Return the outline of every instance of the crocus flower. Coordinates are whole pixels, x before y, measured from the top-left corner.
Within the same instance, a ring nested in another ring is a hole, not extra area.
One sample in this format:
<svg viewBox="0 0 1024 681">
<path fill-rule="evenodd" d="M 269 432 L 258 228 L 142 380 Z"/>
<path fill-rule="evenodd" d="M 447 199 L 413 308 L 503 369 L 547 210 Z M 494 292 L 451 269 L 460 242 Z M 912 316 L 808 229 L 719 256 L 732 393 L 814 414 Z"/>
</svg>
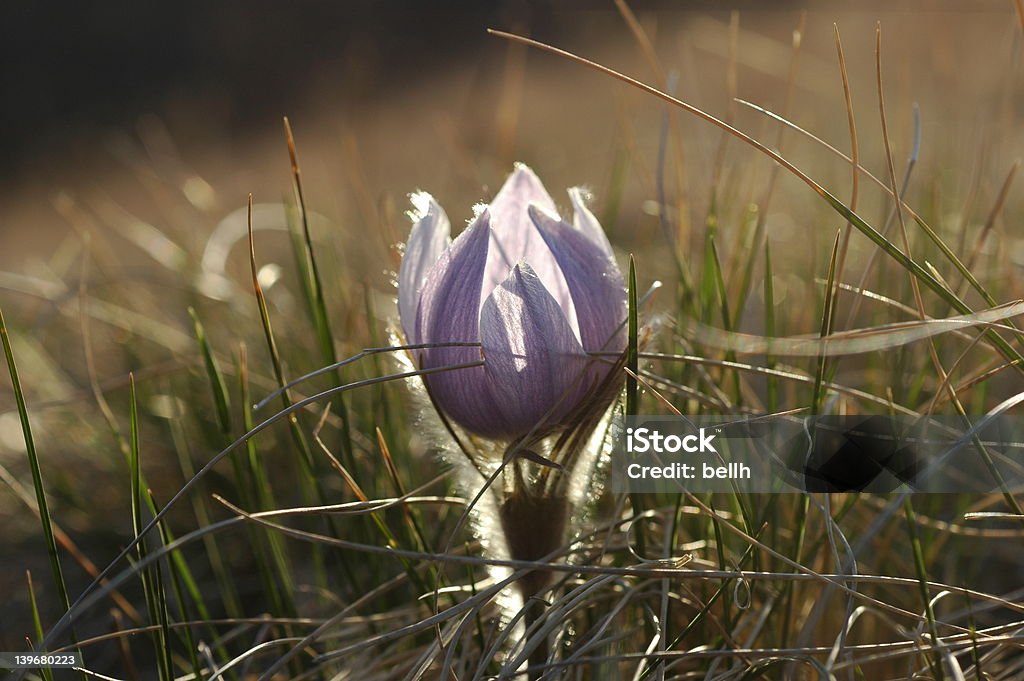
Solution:
<svg viewBox="0 0 1024 681">
<path fill-rule="evenodd" d="M 427 369 L 483 361 L 481 366 L 436 373 L 424 377 L 433 403 L 450 419 L 476 436 L 513 442 L 530 434 L 541 436 L 569 427 L 589 407 L 606 408 L 608 390 L 598 390 L 608 379 L 613 363 L 586 353 L 623 351 L 625 343 L 626 296 L 622 277 L 600 224 L 584 203 L 584 192 L 576 187 L 568 192 L 574 214 L 572 224 L 562 220 L 551 197 L 533 171 L 519 163 L 493 200 L 453 242 L 450 237 L 450 222 L 440 205 L 427 193 L 414 194 L 414 223 L 399 271 L 399 310 L 401 323 L 409 344 L 477 342 L 480 347 L 432 347 L 417 352 L 420 368 Z"/>
</svg>

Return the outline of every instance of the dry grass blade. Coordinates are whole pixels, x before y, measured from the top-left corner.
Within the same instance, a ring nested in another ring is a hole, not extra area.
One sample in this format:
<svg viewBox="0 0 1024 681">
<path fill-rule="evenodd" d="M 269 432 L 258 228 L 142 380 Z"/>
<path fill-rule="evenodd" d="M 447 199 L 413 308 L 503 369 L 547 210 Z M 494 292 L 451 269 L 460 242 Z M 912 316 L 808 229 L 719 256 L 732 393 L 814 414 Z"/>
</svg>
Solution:
<svg viewBox="0 0 1024 681">
<path fill-rule="evenodd" d="M 860 152 L 851 91 L 848 74 L 845 55 L 842 46 L 838 24 L 833 24 L 835 41 L 847 115 L 851 146 L 850 160 L 851 168 L 851 184 L 850 209 L 856 212 L 859 196 L 860 181 L 859 162 Z M 842 238 L 836 273 L 836 281 L 842 281 L 844 272 L 850 237 L 853 226 L 848 220 Z"/>
<path fill-rule="evenodd" d="M 603 73 L 676 106 L 724 130 L 774 160 L 802 181 L 852 224 L 918 280 L 924 283 L 941 298 L 962 314 L 971 314 L 970 307 L 932 275 L 929 271 L 898 248 L 821 185 L 785 158 L 756 139 L 702 110 L 640 81 L 607 67 L 562 49 L 519 35 L 488 28 L 490 34 L 509 40 L 517 41 L 548 52 Z M 1024 361 L 1019 352 L 998 334 L 990 331 L 990 337 L 1007 359 Z"/>
<path fill-rule="evenodd" d="M 977 327 L 1013 330 L 999 322 L 1024 314 L 1024 301 L 1018 301 L 989 310 L 946 318 L 892 323 L 861 329 L 854 329 L 825 336 L 775 338 L 722 330 L 693 321 L 683 322 L 683 332 L 696 343 L 717 349 L 746 354 L 768 354 L 778 356 L 807 357 L 848 355 L 878 351 L 897 347 L 917 341 L 930 339 L 941 334 Z"/>
<path fill-rule="evenodd" d="M 992 208 L 983 226 L 967 259 L 966 266 L 967 270 L 973 270 L 975 264 L 980 251 L 991 231 L 1009 195 L 1010 188 L 1021 163 L 1019 159 L 1014 162 L 1003 183 Z"/>
</svg>

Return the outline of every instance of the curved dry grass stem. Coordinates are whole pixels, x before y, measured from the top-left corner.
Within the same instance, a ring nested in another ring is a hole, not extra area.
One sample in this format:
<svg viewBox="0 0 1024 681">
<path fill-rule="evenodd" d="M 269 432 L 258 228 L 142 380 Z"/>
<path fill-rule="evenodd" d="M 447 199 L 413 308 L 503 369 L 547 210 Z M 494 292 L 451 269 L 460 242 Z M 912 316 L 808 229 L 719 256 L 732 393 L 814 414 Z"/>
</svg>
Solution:
<svg viewBox="0 0 1024 681">
<path fill-rule="evenodd" d="M 834 37 L 837 53 L 847 115 L 851 146 L 850 160 L 851 168 L 851 186 L 850 209 L 856 212 L 859 196 L 860 183 L 859 162 L 859 143 L 856 126 L 852 97 L 845 56 L 842 46 L 838 24 L 833 23 Z M 852 223 L 847 221 L 841 243 L 835 278 L 837 282 L 841 282 L 843 277 L 850 238 L 853 227 Z"/>
<path fill-rule="evenodd" d="M 267 405 L 271 401 L 285 392 L 313 378 L 326 374 L 373 355 L 392 352 L 445 347 L 480 347 L 480 342 L 438 342 L 400 345 L 383 347 L 365 348 L 357 354 L 340 361 L 324 366 L 300 376 L 279 387 L 270 393 L 253 406 L 253 410 L 259 410 Z"/>
<path fill-rule="evenodd" d="M 279 513 L 275 511 L 249 513 L 218 497 L 219 501 L 244 518 L 266 526 L 293 538 L 351 550 L 433 562 L 505 567 L 524 573 L 535 570 L 550 570 L 555 572 L 598 575 L 639 576 L 650 578 L 779 580 L 784 581 L 816 581 L 830 585 L 877 608 L 918 623 L 925 621 L 922 615 L 892 605 L 850 589 L 844 582 L 891 585 L 917 589 L 921 584 L 917 579 L 878 575 L 835 573 L 820 573 L 796 563 L 747 534 L 731 523 L 723 521 L 723 525 L 752 545 L 774 556 L 798 572 L 780 572 L 736 570 L 682 570 L 672 567 L 649 566 L 635 567 L 618 567 L 595 565 L 580 565 L 539 560 L 532 561 L 455 555 L 449 552 L 437 553 L 399 549 L 349 541 L 293 528 L 266 519 Z M 946 591 L 988 602 L 993 602 L 1016 612 L 1024 613 L 1024 603 L 1014 603 L 990 594 L 964 587 L 929 581 L 927 586 L 938 591 Z M 722 518 L 701 501 L 690 496 L 691 501 L 703 512 Z M 961 633 L 970 633 L 969 629 L 947 622 L 939 623 Z"/>
<path fill-rule="evenodd" d="M 991 232 L 1000 213 L 1009 195 L 1009 192 L 1016 174 L 1021 164 L 1020 158 L 1013 163 L 1004 180 L 996 199 L 982 228 L 978 234 L 975 243 L 968 256 L 965 266 L 969 271 L 973 270 L 978 256 L 987 238 Z M 962 287 L 967 283 L 963 281 Z"/>
</svg>

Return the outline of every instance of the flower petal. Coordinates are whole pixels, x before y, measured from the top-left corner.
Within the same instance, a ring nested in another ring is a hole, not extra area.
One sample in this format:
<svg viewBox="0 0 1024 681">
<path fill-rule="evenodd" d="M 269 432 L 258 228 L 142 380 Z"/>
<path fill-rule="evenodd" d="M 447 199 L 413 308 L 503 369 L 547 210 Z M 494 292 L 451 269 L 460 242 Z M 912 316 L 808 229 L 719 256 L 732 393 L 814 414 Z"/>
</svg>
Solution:
<svg viewBox="0 0 1024 681">
<path fill-rule="evenodd" d="M 498 435 L 509 439 L 525 435 L 535 429 L 539 434 L 561 424 L 566 416 L 588 392 L 591 386 L 581 375 L 586 367 L 587 358 L 563 312 L 529 264 L 520 262 L 484 303 L 481 313 L 480 331 L 486 365 L 486 374 L 491 393 L 500 404 L 504 430 Z"/>
<path fill-rule="evenodd" d="M 535 206 L 531 206 L 528 213 L 551 251 L 566 280 L 578 316 L 581 342 L 586 351 L 622 351 L 627 341 L 624 326 L 627 310 L 625 289 L 622 275 L 614 259 L 580 231 Z"/>
<path fill-rule="evenodd" d="M 608 256 L 613 258 L 613 251 L 605 233 L 596 217 L 586 205 L 590 198 L 589 193 L 583 187 L 575 187 L 568 190 L 569 197 L 574 211 L 573 226 L 584 234 L 593 242 Z"/>
<path fill-rule="evenodd" d="M 479 214 L 472 224 L 454 240 L 431 271 L 421 293 L 417 318 L 418 342 L 431 343 L 460 342 L 478 342 L 480 338 L 480 297 L 490 238 L 490 216 L 486 210 Z M 424 377 L 432 399 L 449 418 L 470 431 L 485 436 L 501 428 L 496 416 L 499 412 L 490 394 L 483 366 L 436 373 Z M 420 351 L 420 368 L 428 369 L 474 362 L 482 359 L 479 347 L 438 347 Z"/>
<path fill-rule="evenodd" d="M 482 300 L 486 300 L 492 291 L 508 277 L 513 266 L 523 260 L 529 263 L 564 312 L 572 328 L 577 329 L 576 316 L 568 286 L 548 248 L 532 226 L 528 213 L 528 205 L 535 204 L 552 213 L 557 213 L 554 202 L 535 173 L 526 165 L 519 163 L 490 204 L 493 228 L 492 241 L 484 283 Z"/>
<path fill-rule="evenodd" d="M 416 210 L 412 214 L 414 221 L 400 266 L 398 282 L 398 298 L 399 316 L 407 341 L 411 343 L 418 342 L 415 326 L 417 310 L 421 291 L 429 273 L 451 242 L 449 219 L 439 204 L 428 193 L 420 192 L 410 196 Z"/>
</svg>

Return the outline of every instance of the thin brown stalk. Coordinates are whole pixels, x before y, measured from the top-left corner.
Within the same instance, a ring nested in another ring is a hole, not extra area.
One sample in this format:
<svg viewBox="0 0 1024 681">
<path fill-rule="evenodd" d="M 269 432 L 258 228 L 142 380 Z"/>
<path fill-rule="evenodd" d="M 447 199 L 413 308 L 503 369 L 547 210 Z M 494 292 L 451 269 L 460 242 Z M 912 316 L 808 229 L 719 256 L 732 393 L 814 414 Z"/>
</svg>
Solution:
<svg viewBox="0 0 1024 681">
<path fill-rule="evenodd" d="M 677 121 L 672 111 L 669 111 L 668 120 L 670 142 L 676 161 L 674 165 L 678 193 L 677 198 L 677 248 L 684 244 L 689 234 L 688 184 L 686 176 L 685 156 Z M 634 13 L 625 0 L 614 0 L 616 6 L 638 44 L 643 55 L 654 73 L 660 89 L 667 90 L 669 86 L 668 77 L 657 55 L 652 41 Z M 664 211 L 668 206 L 661 206 Z"/>
<path fill-rule="evenodd" d="M 998 217 L 1008 197 L 1010 188 L 1022 161 L 1016 159 L 1005 178 L 995 202 L 978 236 L 965 264 L 968 270 L 972 270 L 975 264 L 981 248 L 991 232 Z M 967 283 L 962 281 L 961 289 Z"/>
<path fill-rule="evenodd" d="M 837 24 L 833 24 L 835 41 L 841 78 L 843 87 L 851 145 L 850 161 L 851 165 L 851 188 L 850 209 L 856 213 L 859 194 L 860 175 L 858 171 L 859 161 L 859 144 L 857 132 L 851 91 L 845 57 Z M 843 277 L 851 232 L 853 227 L 848 220 L 843 234 L 836 271 L 836 281 L 841 282 Z"/>
</svg>

